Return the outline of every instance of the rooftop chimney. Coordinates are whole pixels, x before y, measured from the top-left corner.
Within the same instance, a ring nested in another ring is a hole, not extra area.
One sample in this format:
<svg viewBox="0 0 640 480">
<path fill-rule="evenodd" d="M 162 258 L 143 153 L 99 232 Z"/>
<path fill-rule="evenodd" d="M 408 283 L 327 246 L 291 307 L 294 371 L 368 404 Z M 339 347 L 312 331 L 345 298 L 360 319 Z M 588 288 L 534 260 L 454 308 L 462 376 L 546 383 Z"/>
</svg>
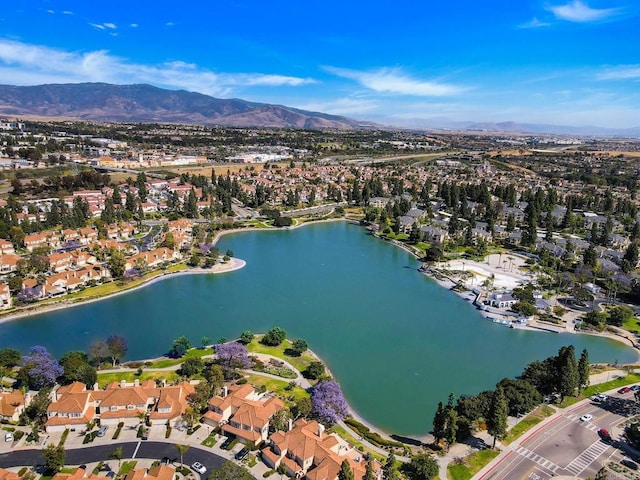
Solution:
<svg viewBox="0 0 640 480">
<path fill-rule="evenodd" d="M 318 426 L 318 434 L 319 438 L 322 438 L 323 434 L 323 433 L 325 429 L 324 425 L 320 424 Z"/>
<path fill-rule="evenodd" d="M 224 385 L 226 386 L 223 386 L 223 398 L 226 398 L 228 395 L 228 386 Z"/>
</svg>

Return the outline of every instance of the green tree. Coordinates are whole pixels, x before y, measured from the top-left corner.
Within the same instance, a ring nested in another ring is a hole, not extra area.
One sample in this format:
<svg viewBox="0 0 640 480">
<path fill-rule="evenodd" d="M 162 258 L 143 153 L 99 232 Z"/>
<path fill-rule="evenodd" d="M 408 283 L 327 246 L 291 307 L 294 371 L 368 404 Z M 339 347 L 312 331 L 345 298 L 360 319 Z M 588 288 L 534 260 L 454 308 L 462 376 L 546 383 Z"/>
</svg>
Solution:
<svg viewBox="0 0 640 480">
<path fill-rule="evenodd" d="M 173 344 L 169 352 L 169 356 L 175 358 L 183 357 L 192 346 L 189 340 L 184 336 L 180 336 L 173 341 Z"/>
<path fill-rule="evenodd" d="M 113 458 L 118 460 L 118 465 L 120 468 L 122 457 L 123 459 L 123 448 L 122 446 L 118 446 L 110 453 L 109 458 Z"/>
<path fill-rule="evenodd" d="M 219 468 L 212 470 L 211 474 L 209 475 L 208 480 L 253 480 L 253 475 L 245 468 L 230 461 L 225 461 Z"/>
<path fill-rule="evenodd" d="M 112 248 L 110 255 L 109 261 L 108 263 L 111 274 L 113 278 L 118 279 L 122 278 L 124 275 L 126 262 L 126 258 L 123 252 Z"/>
<path fill-rule="evenodd" d="M 260 342 L 268 346 L 278 346 L 285 340 L 286 336 L 286 331 L 280 327 L 274 327 L 267 332 L 262 338 Z"/>
<path fill-rule="evenodd" d="M 408 480 L 430 480 L 434 478 L 438 475 L 439 469 L 437 461 L 430 454 L 420 454 L 412 456 L 410 462 L 403 465 L 403 472 Z"/>
<path fill-rule="evenodd" d="M 370 458 L 367 462 L 365 472 L 365 476 L 364 474 L 363 480 L 376 480 L 376 477 L 374 472 L 373 463 L 373 462 Z"/>
<path fill-rule="evenodd" d="M 340 470 L 338 474 L 338 480 L 354 480 L 354 477 L 353 472 L 349 463 L 346 459 L 342 462 Z"/>
<path fill-rule="evenodd" d="M 574 346 L 571 345 L 560 348 L 557 359 L 558 386 L 558 391 L 561 395 L 562 398 L 573 395 L 578 387 L 579 378 L 577 362 L 576 363 L 575 352 Z"/>
<path fill-rule="evenodd" d="M 502 387 L 498 386 L 495 392 L 491 403 L 487 420 L 487 430 L 494 438 L 492 449 L 495 448 L 496 440 L 504 438 L 506 436 L 507 428 L 508 406 Z"/>
<path fill-rule="evenodd" d="M 302 339 L 297 339 L 293 341 L 292 346 L 290 350 L 295 356 L 299 356 L 303 353 L 308 349 L 308 345 L 306 341 Z"/>
<path fill-rule="evenodd" d="M 305 377 L 313 380 L 317 379 L 321 377 L 325 374 L 325 368 L 323 363 L 319 361 L 312 361 L 303 373 Z"/>
<path fill-rule="evenodd" d="M 385 463 L 383 467 L 383 476 L 385 480 L 399 480 L 400 476 L 397 464 L 394 453 L 390 452 L 387 457 Z"/>
<path fill-rule="evenodd" d="M 607 324 L 615 326 L 621 326 L 628 320 L 633 317 L 634 311 L 632 308 L 625 305 L 617 305 L 609 310 L 607 318 Z"/>
<path fill-rule="evenodd" d="M 203 360 L 199 357 L 187 357 L 180 367 L 179 372 L 182 375 L 186 377 L 191 377 L 200 374 L 204 368 L 204 364 Z"/>
<path fill-rule="evenodd" d="M 45 461 L 45 469 L 49 475 L 53 475 L 59 472 L 65 464 L 66 453 L 63 445 L 48 444 L 42 451 L 42 455 Z"/>
<path fill-rule="evenodd" d="M 439 402 L 434 416 L 433 423 L 433 433 L 436 445 L 444 438 L 447 420 L 445 410 L 442 402 Z"/>
<path fill-rule="evenodd" d="M 183 458 L 184 454 L 189 450 L 190 446 L 186 444 L 175 444 L 176 447 L 180 456 L 180 462 L 182 466 L 184 465 Z"/>
<path fill-rule="evenodd" d="M 581 354 L 578 364 L 578 377 L 579 381 L 578 388 L 580 392 L 584 387 L 585 389 L 589 384 L 590 366 L 589 361 L 588 352 L 585 348 Z"/>
<path fill-rule="evenodd" d="M 242 333 L 239 340 L 240 342 L 241 343 L 245 345 L 250 344 L 254 337 L 254 333 L 248 330 L 246 330 L 242 332 Z"/>
</svg>

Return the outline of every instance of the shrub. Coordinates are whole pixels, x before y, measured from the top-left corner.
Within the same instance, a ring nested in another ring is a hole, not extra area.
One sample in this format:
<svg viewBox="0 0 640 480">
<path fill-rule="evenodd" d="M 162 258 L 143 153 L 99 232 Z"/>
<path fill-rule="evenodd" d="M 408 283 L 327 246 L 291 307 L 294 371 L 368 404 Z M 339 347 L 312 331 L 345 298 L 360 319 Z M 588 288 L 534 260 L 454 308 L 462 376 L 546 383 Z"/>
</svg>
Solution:
<svg viewBox="0 0 640 480">
<path fill-rule="evenodd" d="M 119 422 L 117 427 L 112 438 L 113 440 L 118 439 L 119 436 L 122 429 L 124 425 L 124 422 Z"/>
</svg>

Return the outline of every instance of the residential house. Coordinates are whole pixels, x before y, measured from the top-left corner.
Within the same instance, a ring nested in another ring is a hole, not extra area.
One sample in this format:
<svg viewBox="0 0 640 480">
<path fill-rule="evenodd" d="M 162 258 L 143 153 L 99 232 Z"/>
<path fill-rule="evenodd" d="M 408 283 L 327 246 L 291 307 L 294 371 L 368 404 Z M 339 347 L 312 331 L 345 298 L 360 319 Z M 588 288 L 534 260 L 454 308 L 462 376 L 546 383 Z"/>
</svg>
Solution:
<svg viewBox="0 0 640 480">
<path fill-rule="evenodd" d="M 51 393 L 51 403 L 47 409 L 47 419 L 45 423 L 46 432 L 61 432 L 68 428 L 81 428 L 89 422 L 93 420 L 95 416 L 95 408 L 92 396 L 92 391 L 86 389 L 86 384 L 79 382 L 75 382 L 69 385 L 59 387 Z"/>
<path fill-rule="evenodd" d="M 140 261 L 144 262 L 149 267 L 156 267 L 166 262 L 172 262 L 181 259 L 182 255 L 177 251 L 169 249 L 165 247 L 146 252 L 141 252 L 127 259 L 125 266 L 126 270 L 129 270 L 135 268 L 137 262 Z"/>
<path fill-rule="evenodd" d="M 209 411 L 204 414 L 204 422 L 213 426 L 222 426 L 222 430 L 226 433 L 235 435 L 243 443 L 252 442 L 257 444 L 267 439 L 270 420 L 273 414 L 284 407 L 282 401 L 275 397 L 267 397 L 263 394 L 257 393 L 252 386 L 246 384 L 241 386 L 231 387 L 230 392 L 226 387 L 222 396 L 214 396 L 208 403 Z"/>
<path fill-rule="evenodd" d="M 11 422 L 18 422 L 20 415 L 28 405 L 29 401 L 29 396 L 24 394 L 19 390 L 14 390 L 11 392 L 0 392 L 0 420 Z"/>
<path fill-rule="evenodd" d="M 0 468 L 0 480 L 22 480 L 22 477 L 18 476 L 18 474 L 14 472 L 4 469 L 5 468 Z"/>
<path fill-rule="evenodd" d="M 356 480 L 361 480 L 364 476 L 366 469 L 366 462 L 362 459 L 362 455 L 334 434 L 328 435 L 324 433 L 324 426 L 315 421 L 307 421 L 300 418 L 288 432 L 277 431 L 271 436 L 268 447 L 262 449 L 262 458 L 266 465 L 276 470 L 282 464 L 288 476 L 310 480 L 336 480 L 340 471 L 342 462 L 347 459 Z"/>
<path fill-rule="evenodd" d="M 59 253 L 53 253 L 48 256 L 49 266 L 50 270 L 57 273 L 62 272 L 71 268 L 72 260 L 72 255 L 67 252 L 61 252 Z"/>
<path fill-rule="evenodd" d="M 17 270 L 17 265 L 21 258 L 20 256 L 13 254 L 5 254 L 0 256 L 0 273 L 6 273 L 13 272 Z"/>
<path fill-rule="evenodd" d="M 0 255 L 15 254 L 15 250 L 12 242 L 9 241 L 4 239 L 0 239 Z"/>
<path fill-rule="evenodd" d="M 431 243 L 437 245 L 441 245 L 446 240 L 447 236 L 447 232 L 440 228 L 433 226 L 425 226 L 420 228 L 423 238 L 424 242 Z"/>
<path fill-rule="evenodd" d="M 488 299 L 492 307 L 503 308 L 509 308 L 519 301 L 513 297 L 512 292 L 503 292 L 496 292 L 490 295 Z"/>
<path fill-rule="evenodd" d="M 6 309 L 12 306 L 10 289 L 7 283 L 0 283 L 0 309 Z"/>
<path fill-rule="evenodd" d="M 60 247 L 60 240 L 58 236 L 55 232 L 49 231 L 45 231 L 43 232 L 34 234 L 26 235 L 23 242 L 24 242 L 25 248 L 28 252 L 32 252 L 35 248 L 42 247 L 49 247 L 53 249 Z"/>
<path fill-rule="evenodd" d="M 110 477 L 98 475 L 86 470 L 83 468 L 78 467 L 71 473 L 64 473 L 60 472 L 53 476 L 52 480 L 111 480 Z"/>
<path fill-rule="evenodd" d="M 177 477 L 175 468 L 169 465 L 161 464 L 147 469 L 134 469 L 128 472 L 124 479 L 125 480 L 172 480 Z"/>
<path fill-rule="evenodd" d="M 404 215 L 398 218 L 398 232 L 400 233 L 409 234 L 413 227 L 417 220 L 413 217 Z"/>
</svg>

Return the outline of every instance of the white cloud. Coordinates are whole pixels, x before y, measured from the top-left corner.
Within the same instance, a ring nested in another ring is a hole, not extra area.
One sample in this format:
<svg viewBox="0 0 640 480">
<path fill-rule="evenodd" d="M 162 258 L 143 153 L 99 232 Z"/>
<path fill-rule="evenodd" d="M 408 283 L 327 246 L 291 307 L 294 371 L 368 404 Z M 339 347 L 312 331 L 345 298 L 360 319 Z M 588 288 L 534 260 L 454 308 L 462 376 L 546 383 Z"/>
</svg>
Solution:
<svg viewBox="0 0 640 480">
<path fill-rule="evenodd" d="M 365 87 L 379 93 L 395 94 L 417 96 L 445 96 L 454 95 L 462 92 L 465 88 L 453 85 L 431 81 L 420 80 L 412 78 L 403 73 L 398 69 L 384 68 L 373 71 L 358 71 L 347 69 L 331 67 L 324 67 L 327 71 L 335 75 L 353 80 Z"/>
<path fill-rule="evenodd" d="M 169 27 L 173 27 L 175 24 L 174 22 L 168 21 L 170 22 L 166 22 L 165 25 L 165 26 Z"/>
<path fill-rule="evenodd" d="M 138 26 L 138 24 L 136 23 L 132 23 L 131 22 L 130 27 L 135 28 L 139 27 Z"/>
<path fill-rule="evenodd" d="M 600 72 L 596 75 L 596 80 L 640 80 L 640 65 L 622 65 L 624 66 L 611 67 L 604 70 Z"/>
<path fill-rule="evenodd" d="M 107 23 L 103 23 L 104 27 L 111 29 L 116 29 L 117 27 L 116 25 L 112 23 L 106 22 Z"/>
<path fill-rule="evenodd" d="M 603 20 L 613 16 L 619 13 L 619 9 L 615 8 L 599 9 L 592 8 L 579 0 L 573 0 L 573 1 L 564 5 L 547 7 L 556 17 L 556 18 L 572 22 L 576 22 L 583 23 Z"/>
<path fill-rule="evenodd" d="M 51 14 L 55 14 L 55 11 L 53 10 L 47 10 L 47 13 Z"/>
<path fill-rule="evenodd" d="M 92 82 L 103 82 L 120 84 L 135 83 L 147 83 L 170 88 L 178 88 L 211 95 L 224 96 L 231 94 L 236 87 L 267 86 L 300 86 L 313 83 L 314 79 L 259 73 L 216 73 L 193 64 L 177 61 L 156 65 L 136 64 L 110 54 L 105 50 L 86 52 L 68 52 L 43 46 L 31 45 L 20 42 L 0 39 L 0 75 L 5 83 L 28 85 L 54 82 L 61 83 Z"/>
<path fill-rule="evenodd" d="M 75 14 L 71 11 L 66 10 L 66 11 L 61 12 L 65 15 L 71 15 Z"/>
<path fill-rule="evenodd" d="M 104 25 L 92 23 L 89 23 L 89 25 L 99 30 L 104 30 L 107 28 Z"/>
<path fill-rule="evenodd" d="M 378 102 L 370 99 L 346 98 L 340 98 L 334 100 L 309 102 L 307 103 L 300 103 L 292 102 L 291 106 L 304 110 L 310 111 L 321 112 L 337 115 L 342 115 L 351 116 L 369 113 L 379 110 L 380 106 Z"/>
<path fill-rule="evenodd" d="M 549 23 L 540 21 L 536 16 L 532 20 L 526 23 L 519 25 L 519 28 L 537 28 L 550 26 L 550 24 Z"/>
</svg>

